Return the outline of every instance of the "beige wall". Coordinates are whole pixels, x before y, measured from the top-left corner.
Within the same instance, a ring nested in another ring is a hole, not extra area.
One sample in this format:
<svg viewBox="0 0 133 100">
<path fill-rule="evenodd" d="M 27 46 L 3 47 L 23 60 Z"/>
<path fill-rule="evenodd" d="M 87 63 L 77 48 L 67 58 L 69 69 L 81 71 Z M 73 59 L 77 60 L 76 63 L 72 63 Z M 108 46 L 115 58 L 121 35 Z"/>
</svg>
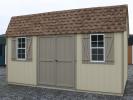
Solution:
<svg viewBox="0 0 133 100">
<path fill-rule="evenodd" d="M 122 53 L 123 55 L 122 48 L 122 37 L 123 33 L 114 33 L 114 54 L 115 63 L 111 65 L 112 64 L 82 64 L 82 39 L 81 35 L 77 35 L 77 83 L 77 89 L 84 90 L 94 91 L 98 92 L 103 92 L 116 93 L 121 94 L 123 89 L 122 88 L 122 70 Z M 126 67 L 126 63 L 125 61 L 125 65 Z M 126 54 L 125 55 L 126 57 Z M 125 76 L 126 78 L 126 75 Z"/>
<path fill-rule="evenodd" d="M 37 48 L 36 50 L 37 46 L 37 37 L 33 37 L 33 45 L 32 43 L 33 47 L 32 45 L 33 49 L 33 53 L 32 60 L 31 62 L 19 61 L 12 61 L 11 58 L 11 38 L 8 38 L 7 41 L 7 46 L 8 44 L 7 51 L 7 55 L 8 53 L 7 60 L 7 64 L 8 78 L 8 82 L 10 83 L 25 84 L 29 85 L 33 84 L 31 85 L 36 85 L 37 81 L 36 77 L 37 71 L 36 72 L 37 67 L 36 69 L 37 62 L 36 57 L 37 53 L 36 55 L 37 51 L 36 52 Z"/>
<path fill-rule="evenodd" d="M 76 85 L 77 89 L 82 90 L 101 92 L 118 93 L 120 93 L 119 94 L 123 92 L 123 88 L 126 82 L 127 78 L 127 42 L 127 33 L 111 33 L 114 34 L 114 54 L 115 63 L 113 64 L 82 64 L 82 37 L 79 33 L 77 36 L 77 52 L 76 75 Z M 14 83 L 30 85 L 36 85 L 37 83 L 37 67 L 36 69 L 37 63 L 37 37 L 33 37 L 33 58 L 32 62 L 15 61 L 11 61 L 11 38 L 8 38 L 7 41 L 7 60 L 8 82 L 10 83 Z M 124 45 L 123 47 L 123 43 L 124 41 Z M 124 52 L 124 56 L 123 54 Z"/>
</svg>

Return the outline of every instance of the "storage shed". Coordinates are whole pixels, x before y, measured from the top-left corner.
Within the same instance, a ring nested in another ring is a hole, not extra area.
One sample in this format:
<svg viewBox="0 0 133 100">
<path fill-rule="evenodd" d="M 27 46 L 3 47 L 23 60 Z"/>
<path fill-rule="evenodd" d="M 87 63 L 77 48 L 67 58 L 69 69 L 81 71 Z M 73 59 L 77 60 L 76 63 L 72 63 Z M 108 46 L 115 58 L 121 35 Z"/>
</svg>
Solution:
<svg viewBox="0 0 133 100">
<path fill-rule="evenodd" d="M 123 95 L 126 84 L 127 78 L 127 64 L 128 66 L 127 58 L 128 36 L 128 9 L 127 5 L 119 5 L 117 6 L 101 7 L 91 8 L 77 9 L 71 10 L 50 12 L 30 15 L 18 16 L 12 17 L 6 33 L 7 39 L 7 64 L 8 74 L 7 78 L 9 84 L 32 85 L 33 86 L 43 86 L 47 87 L 65 89 L 69 89 L 81 91 L 88 91 L 106 93 L 110 94 Z"/>
<path fill-rule="evenodd" d="M 0 35 L 0 66 L 5 66 L 5 50 L 6 40 L 5 35 Z"/>
</svg>

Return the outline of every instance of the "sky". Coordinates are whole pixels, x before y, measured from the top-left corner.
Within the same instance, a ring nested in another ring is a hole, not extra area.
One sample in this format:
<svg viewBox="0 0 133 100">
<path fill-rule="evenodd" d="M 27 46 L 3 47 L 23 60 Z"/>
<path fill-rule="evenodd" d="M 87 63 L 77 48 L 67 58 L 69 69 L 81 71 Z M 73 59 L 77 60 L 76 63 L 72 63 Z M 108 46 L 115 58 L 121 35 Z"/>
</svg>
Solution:
<svg viewBox="0 0 133 100">
<path fill-rule="evenodd" d="M 130 34 L 133 34 L 133 0 L 1 0 L 0 3 L 0 34 L 5 34 L 7 28 L 9 23 L 12 16 L 16 16 L 23 15 L 32 14 L 48 12 L 53 11 L 66 10 L 70 9 L 87 8 L 103 6 L 108 6 L 117 5 L 128 4 L 129 10 L 129 22 Z"/>
</svg>

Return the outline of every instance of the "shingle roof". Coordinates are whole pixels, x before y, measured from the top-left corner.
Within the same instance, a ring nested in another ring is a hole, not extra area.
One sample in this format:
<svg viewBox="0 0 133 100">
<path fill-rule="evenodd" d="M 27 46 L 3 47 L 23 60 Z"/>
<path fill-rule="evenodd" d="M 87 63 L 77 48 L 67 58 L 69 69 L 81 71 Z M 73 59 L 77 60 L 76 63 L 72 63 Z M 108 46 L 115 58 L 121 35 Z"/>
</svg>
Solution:
<svg viewBox="0 0 133 100">
<path fill-rule="evenodd" d="M 120 5 L 116 6 L 100 7 L 93 8 L 90 8 L 78 9 L 61 11 L 51 12 L 36 14 L 29 15 L 19 16 L 12 17 L 6 33 L 7 36 L 19 36 L 34 35 L 38 35 L 57 34 L 72 34 L 76 33 L 101 32 L 122 32 L 126 30 L 126 19 L 128 15 L 128 9 L 127 5 Z"/>
</svg>

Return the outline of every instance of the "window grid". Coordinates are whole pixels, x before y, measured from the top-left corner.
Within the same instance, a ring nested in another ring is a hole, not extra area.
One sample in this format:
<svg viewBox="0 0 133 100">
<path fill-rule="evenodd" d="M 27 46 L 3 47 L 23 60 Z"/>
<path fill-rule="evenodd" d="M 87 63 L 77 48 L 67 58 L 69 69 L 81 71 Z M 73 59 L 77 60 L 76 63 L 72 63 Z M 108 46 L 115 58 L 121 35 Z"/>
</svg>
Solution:
<svg viewBox="0 0 133 100">
<path fill-rule="evenodd" d="M 26 37 L 18 37 L 17 40 L 17 45 L 16 43 L 17 47 L 17 53 L 16 51 L 17 54 L 16 55 L 18 60 L 26 60 Z"/>
<path fill-rule="evenodd" d="M 104 41 L 106 40 L 104 40 L 104 34 L 90 34 L 90 56 L 91 62 L 104 62 L 105 60 L 105 46 L 104 48 L 105 42 Z M 95 40 L 97 41 L 94 41 L 92 40 L 92 36 L 96 36 L 98 38 Z M 103 56 L 103 59 L 101 60 L 98 59 L 100 58 L 97 58 L 101 56 L 99 55 Z M 99 40 L 98 37 L 101 36 L 103 37 L 103 39 L 101 40 Z M 103 42 L 102 46 L 98 46 L 100 45 L 98 44 L 99 42 Z M 101 53 L 103 54 L 99 54 L 98 50 L 102 50 L 103 52 Z M 92 56 L 96 56 L 97 59 L 95 60 L 91 59 L 94 57 Z M 91 51 L 95 49 L 97 52 L 95 53 L 91 53 L 93 52 Z M 96 43 L 96 46 L 93 45 L 92 47 L 92 43 L 96 42 L 94 43 Z"/>
</svg>

